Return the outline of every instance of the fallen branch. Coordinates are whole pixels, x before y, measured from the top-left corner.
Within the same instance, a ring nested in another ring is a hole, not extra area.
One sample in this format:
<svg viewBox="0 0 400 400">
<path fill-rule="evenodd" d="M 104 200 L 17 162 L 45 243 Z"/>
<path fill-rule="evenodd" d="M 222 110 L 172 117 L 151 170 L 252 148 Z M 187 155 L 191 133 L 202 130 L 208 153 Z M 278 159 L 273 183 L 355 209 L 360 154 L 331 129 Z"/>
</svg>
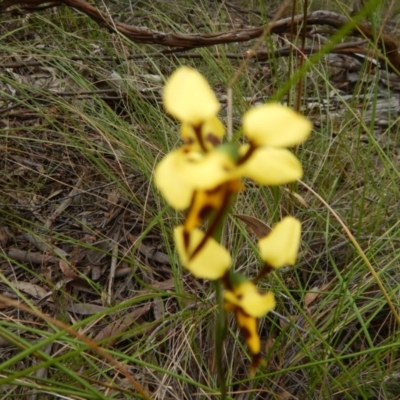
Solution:
<svg viewBox="0 0 400 400">
<path fill-rule="evenodd" d="M 206 34 L 199 33 L 189 34 L 167 33 L 130 25 L 116 21 L 108 14 L 99 10 L 84 0 L 60 0 L 56 1 L 40 0 L 4 0 L 0 5 L 0 12 L 13 11 L 16 5 L 31 12 L 50 6 L 57 6 L 64 5 L 75 9 L 85 14 L 102 26 L 113 32 L 122 34 L 135 43 L 154 44 L 163 46 L 176 47 L 182 50 L 186 50 L 198 47 L 203 47 L 236 42 L 245 42 L 260 37 L 267 28 L 269 32 L 277 34 L 289 33 L 293 24 L 299 28 L 304 22 L 307 26 L 320 25 L 328 25 L 338 30 L 352 21 L 348 18 L 335 12 L 320 10 L 308 14 L 305 22 L 303 14 L 281 19 L 264 26 Z M 354 25 L 350 35 L 363 37 L 377 43 L 383 54 L 390 62 L 393 70 L 399 74 L 400 68 L 400 60 L 399 45 L 391 34 L 384 33 L 380 34 L 379 40 L 376 40 L 373 30 L 368 23 Z"/>
</svg>

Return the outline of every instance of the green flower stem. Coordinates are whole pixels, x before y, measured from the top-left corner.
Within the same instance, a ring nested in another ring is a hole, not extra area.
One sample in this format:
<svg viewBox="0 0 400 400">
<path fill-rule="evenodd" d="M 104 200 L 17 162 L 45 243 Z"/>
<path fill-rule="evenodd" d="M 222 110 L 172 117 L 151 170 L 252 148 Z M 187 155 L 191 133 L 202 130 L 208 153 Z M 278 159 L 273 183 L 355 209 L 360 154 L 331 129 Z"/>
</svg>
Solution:
<svg viewBox="0 0 400 400">
<path fill-rule="evenodd" d="M 215 356 L 218 379 L 218 383 L 221 394 L 220 400 L 225 400 L 227 397 L 226 366 L 223 357 L 223 346 L 227 331 L 227 316 L 224 307 L 223 290 L 226 283 L 230 284 L 229 280 L 228 272 L 222 279 L 214 282 L 217 306 L 218 308 L 215 329 Z M 210 225 L 206 235 L 208 237 L 212 237 L 220 243 L 222 239 L 224 223 L 231 208 L 232 203 L 236 200 L 236 194 L 228 193 L 223 202 L 221 209 L 217 211 L 210 221 Z"/>
<path fill-rule="evenodd" d="M 215 281 L 214 283 L 218 308 L 218 314 L 216 319 L 215 338 L 215 355 L 218 378 L 218 383 L 221 393 L 221 400 L 225 400 L 227 395 L 226 374 L 226 369 L 224 365 L 223 356 L 223 346 L 226 335 L 227 329 L 226 313 L 224 309 L 223 298 L 223 287 L 221 281 Z"/>
</svg>

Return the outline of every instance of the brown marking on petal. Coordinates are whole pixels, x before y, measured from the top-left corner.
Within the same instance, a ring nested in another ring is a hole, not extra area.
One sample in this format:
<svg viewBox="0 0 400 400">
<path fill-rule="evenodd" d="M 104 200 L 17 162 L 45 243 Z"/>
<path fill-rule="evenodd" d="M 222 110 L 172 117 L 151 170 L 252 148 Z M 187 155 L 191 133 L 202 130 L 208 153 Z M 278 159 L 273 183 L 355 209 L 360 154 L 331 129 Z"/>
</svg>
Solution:
<svg viewBox="0 0 400 400">
<path fill-rule="evenodd" d="M 215 187 L 216 188 L 210 189 L 205 191 L 205 193 L 210 194 L 210 195 L 215 194 L 219 192 L 224 189 L 225 183 L 224 183 L 220 185 Z"/>
<path fill-rule="evenodd" d="M 240 327 L 243 335 L 246 341 L 248 341 L 252 336 L 252 334 L 250 330 L 245 326 L 242 326 Z"/>
<path fill-rule="evenodd" d="M 250 141 L 250 145 L 246 153 L 242 156 L 241 156 L 237 162 L 238 167 L 240 165 L 241 165 L 247 161 L 251 156 L 257 148 L 257 146 L 251 142 Z"/>
<path fill-rule="evenodd" d="M 253 354 L 252 359 L 251 366 L 250 364 L 249 372 L 250 376 L 254 376 L 255 373 L 257 369 L 263 362 L 261 353 L 256 353 L 258 354 Z"/>
<path fill-rule="evenodd" d="M 190 241 L 190 233 L 184 230 L 183 233 L 183 241 L 185 250 L 187 251 L 189 247 Z"/>
<path fill-rule="evenodd" d="M 221 279 L 222 283 L 227 290 L 231 291 L 233 290 L 233 286 L 230 279 L 230 273 L 228 269 L 224 274 Z"/>
<path fill-rule="evenodd" d="M 243 183 L 239 180 L 234 180 L 227 182 L 227 184 L 229 188 L 228 190 L 232 193 L 237 193 L 241 192 L 244 188 L 244 187 Z"/>
<path fill-rule="evenodd" d="M 188 211 L 187 212 L 185 222 L 184 221 L 184 226 L 186 231 L 190 231 L 200 224 L 201 220 L 199 218 L 199 209 L 197 205 L 199 201 L 199 195 L 201 198 L 202 192 L 197 190 L 193 192 L 193 193 L 190 206 Z"/>
<path fill-rule="evenodd" d="M 215 190 L 222 191 L 223 200 L 219 203 L 221 204 L 220 208 L 216 210 L 213 220 L 211 221 L 205 234 L 203 238 L 191 255 L 191 259 L 198 253 L 205 244 L 209 238 L 213 236 L 216 230 L 220 224 L 224 217 L 228 206 L 229 206 L 229 200 L 232 193 L 226 188 L 230 187 L 225 183 L 210 191 L 205 193 L 210 193 Z"/>
<path fill-rule="evenodd" d="M 206 140 L 212 144 L 215 147 L 221 144 L 221 139 L 211 133 L 209 133 L 205 135 L 205 140 Z"/>
<path fill-rule="evenodd" d="M 227 311 L 231 311 L 236 312 L 237 310 L 237 306 L 233 304 L 226 301 L 224 303 L 224 309 Z"/>
<path fill-rule="evenodd" d="M 206 206 L 201 209 L 200 209 L 199 213 L 199 217 L 204 220 L 205 219 L 208 217 L 213 210 L 213 207 L 208 205 L 207 205 Z"/>
<path fill-rule="evenodd" d="M 265 270 L 265 274 L 267 274 L 273 271 L 275 269 L 272 266 L 266 263 L 265 262 L 263 269 Z"/>
<path fill-rule="evenodd" d="M 200 223 L 208 217 L 214 209 L 218 211 L 219 205 L 218 199 L 219 193 L 217 192 L 213 193 L 212 195 L 210 191 L 195 191 L 192 200 L 189 211 L 188 211 L 184 225 L 188 229 L 186 230 L 191 230 L 198 226 Z"/>
<path fill-rule="evenodd" d="M 203 123 L 201 123 L 196 126 L 193 126 L 196 138 L 201 148 L 204 152 L 207 152 L 207 149 L 204 142 L 201 132 Z"/>
<path fill-rule="evenodd" d="M 253 283 L 257 283 L 258 282 L 268 274 L 274 270 L 274 268 L 270 265 L 268 263 L 264 263 L 263 267 L 257 276 L 253 281 Z"/>
</svg>

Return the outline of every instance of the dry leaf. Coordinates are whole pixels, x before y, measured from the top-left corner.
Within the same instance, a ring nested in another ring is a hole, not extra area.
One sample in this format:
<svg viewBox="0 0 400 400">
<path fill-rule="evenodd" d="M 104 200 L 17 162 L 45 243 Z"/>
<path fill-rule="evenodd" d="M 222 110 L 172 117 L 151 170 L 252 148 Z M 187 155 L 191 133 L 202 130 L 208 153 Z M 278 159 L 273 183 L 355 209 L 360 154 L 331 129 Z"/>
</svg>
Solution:
<svg viewBox="0 0 400 400">
<path fill-rule="evenodd" d="M 138 248 L 139 252 L 147 258 L 156 261 L 156 262 L 168 265 L 170 264 L 170 260 L 167 254 L 164 253 L 159 251 L 154 247 L 147 246 L 142 243 L 141 242 L 138 246 Z M 128 232 L 125 232 L 128 239 L 135 245 L 139 238 L 133 235 Z"/>
<path fill-rule="evenodd" d="M 76 279 L 78 276 L 74 270 L 70 265 L 70 264 L 65 261 L 61 259 L 59 262 L 59 266 L 64 276 L 69 279 Z"/>
<path fill-rule="evenodd" d="M 304 304 L 306 308 L 314 302 L 323 292 L 327 291 L 332 282 L 329 282 L 320 287 L 315 287 L 311 288 L 309 292 L 305 295 L 304 300 Z"/>
<path fill-rule="evenodd" d="M 48 292 L 45 289 L 38 285 L 28 282 L 18 281 L 14 281 L 13 284 L 17 289 L 30 295 L 35 298 L 40 299 L 46 296 Z"/>
<path fill-rule="evenodd" d="M 304 208 L 308 208 L 308 205 L 305 199 L 299 194 L 288 189 L 288 188 L 284 188 L 282 189 L 288 193 L 298 202 L 300 206 Z"/>
<path fill-rule="evenodd" d="M 137 320 L 151 309 L 151 303 L 148 303 L 143 306 L 134 310 L 130 313 L 108 325 L 102 330 L 98 333 L 94 339 L 96 341 L 101 341 L 108 338 L 118 335 L 128 330 L 132 324 L 137 323 Z M 106 346 L 112 346 L 119 338 L 114 338 L 101 345 Z"/>
<path fill-rule="evenodd" d="M 233 216 L 241 220 L 251 232 L 255 234 L 258 239 L 259 239 L 267 235 L 271 230 L 271 228 L 263 221 L 257 218 L 246 215 L 240 214 L 233 214 Z"/>
<path fill-rule="evenodd" d="M 67 311 L 82 315 L 91 315 L 102 312 L 107 311 L 108 307 L 101 306 L 93 304 L 79 303 L 74 303 L 66 305 Z"/>
<path fill-rule="evenodd" d="M 14 248 L 10 248 L 7 255 L 11 258 L 17 261 L 24 262 L 28 262 L 32 264 L 39 264 L 41 265 L 55 262 L 59 259 L 46 253 L 42 253 L 22 250 Z"/>
<path fill-rule="evenodd" d="M 292 196 L 298 201 L 299 205 L 303 207 L 304 208 L 308 208 L 308 204 L 304 198 L 304 197 L 298 194 L 299 193 L 295 193 L 291 192 Z"/>
<path fill-rule="evenodd" d="M 321 294 L 318 287 L 314 287 L 307 293 L 306 294 L 304 298 L 304 305 L 306 308 L 314 302 L 317 298 Z"/>
</svg>

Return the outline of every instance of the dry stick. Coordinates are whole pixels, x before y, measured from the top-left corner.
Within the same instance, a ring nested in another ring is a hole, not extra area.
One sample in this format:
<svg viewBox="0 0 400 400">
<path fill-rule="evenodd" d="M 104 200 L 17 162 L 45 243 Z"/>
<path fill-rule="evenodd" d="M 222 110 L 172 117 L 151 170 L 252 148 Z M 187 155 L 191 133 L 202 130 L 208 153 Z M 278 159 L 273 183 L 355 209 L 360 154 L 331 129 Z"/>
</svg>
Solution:
<svg viewBox="0 0 400 400">
<path fill-rule="evenodd" d="M 299 179 L 299 183 L 305 187 L 309 191 L 331 212 L 334 217 L 339 223 L 357 251 L 367 266 L 371 274 L 375 280 L 378 286 L 387 302 L 389 307 L 393 314 L 399 326 L 400 326 L 400 317 L 397 312 L 390 298 L 379 277 L 372 265 L 363 251 L 355 238 L 340 217 L 334 210 L 322 197 L 303 181 Z"/>
<path fill-rule="evenodd" d="M 271 22 L 264 29 L 263 27 L 263 32 L 254 45 L 247 53 L 247 55 L 245 59 L 229 83 L 229 88 L 232 88 L 238 78 L 239 77 L 250 60 L 264 40 L 268 33 L 270 33 L 273 25 L 277 22 L 284 12 L 288 6 L 289 1 L 285 1 L 276 14 Z"/>
<path fill-rule="evenodd" d="M 121 225 L 119 225 L 116 232 L 115 233 L 113 238 L 112 253 L 110 269 L 108 286 L 107 299 L 107 303 L 108 305 L 112 304 L 112 297 L 114 285 L 115 275 L 117 267 L 119 246 L 118 239 L 120 235 L 121 227 Z"/>
<path fill-rule="evenodd" d="M 285 33 L 292 25 L 296 26 L 304 22 L 304 16 L 302 15 L 277 20 L 278 12 L 274 20 L 265 27 L 259 27 L 219 32 L 208 34 L 197 33 L 193 34 L 184 34 L 160 32 L 146 28 L 128 25 L 114 20 L 106 13 L 100 11 L 84 0 L 60 0 L 51 4 L 55 6 L 65 5 L 73 8 L 85 14 L 102 26 L 107 28 L 114 33 L 118 32 L 130 40 L 137 43 L 155 44 L 172 47 L 179 47 L 183 50 L 220 44 L 238 42 L 244 42 L 264 36 L 265 29 L 271 33 Z M 335 12 L 320 10 L 307 15 L 307 25 L 327 25 L 339 29 L 349 23 L 349 18 Z M 382 34 L 378 44 L 383 50 L 391 64 L 388 68 L 397 73 L 400 69 L 400 54 L 398 50 L 398 44 L 391 34 Z M 0 5 L 0 13 L 14 6 L 28 7 L 30 12 L 34 12 L 36 7 L 44 3 L 48 4 L 48 0 L 4 0 Z M 374 32 L 370 24 L 357 24 L 349 34 L 374 39 Z"/>
<path fill-rule="evenodd" d="M 83 173 L 79 178 L 77 182 L 69 194 L 67 198 L 65 198 L 52 214 L 46 221 L 45 224 L 45 229 L 49 229 L 53 226 L 56 219 L 69 207 L 72 202 L 73 197 L 79 194 L 80 194 L 81 190 L 80 188 L 82 184 L 83 179 L 85 175 L 85 173 Z"/>
<path fill-rule="evenodd" d="M 42 380 L 42 381 L 46 379 L 48 375 L 48 367 L 47 367 L 39 369 L 35 373 L 35 378 Z M 43 351 L 47 356 L 51 356 L 51 355 L 53 351 L 53 347 L 54 343 L 51 343 L 47 345 Z M 37 400 L 39 392 L 38 390 L 33 390 L 31 396 L 26 400 Z"/>
<path fill-rule="evenodd" d="M 197 53 L 185 53 L 178 50 L 162 50 L 164 51 L 142 54 L 132 54 L 124 58 L 127 60 L 137 60 L 146 59 L 149 57 L 158 57 L 173 56 L 178 58 L 195 59 L 199 58 L 203 59 L 204 55 Z M 346 54 L 358 58 L 357 54 L 352 53 L 368 54 L 372 51 L 359 46 L 365 45 L 369 42 L 364 39 L 351 42 L 342 43 L 335 46 L 330 52 L 334 54 Z M 250 54 L 251 59 L 259 61 L 266 61 L 273 57 L 287 57 L 291 55 L 291 50 L 294 46 L 287 46 L 267 52 L 263 50 L 258 51 L 252 55 Z M 54 62 L 55 58 L 53 54 L 49 59 L 43 58 L 43 61 L 33 61 L 13 62 L 0 64 L 0 70 L 5 69 L 20 68 L 30 66 L 41 66 L 48 62 Z M 76 95 L 82 95 L 105 94 L 115 93 L 115 89 L 101 89 L 96 90 L 73 92 L 61 92 L 54 90 L 48 92 L 61 97 Z M 244 60 L 249 54 L 248 50 L 244 53 L 227 53 L 222 57 L 233 60 Z M 68 61 L 78 61 L 82 60 L 88 62 L 98 62 L 100 57 L 82 56 L 68 57 Z M 321 46 L 312 45 L 304 48 L 304 54 L 309 55 L 313 54 L 321 50 Z M 101 62 L 116 61 L 115 56 L 101 57 Z M 16 106 L 5 107 L 0 109 L 0 113 L 4 113 L 16 107 Z M 222 58 L 220 53 L 209 53 L 213 58 Z M 383 62 L 385 58 L 379 55 L 375 56 Z"/>
<path fill-rule="evenodd" d="M 64 323 L 34 309 L 32 309 L 25 305 L 0 294 L 0 302 L 12 307 L 17 308 L 30 314 L 43 319 L 46 322 L 55 326 L 88 345 L 93 350 L 97 352 L 111 363 L 121 374 L 125 376 L 135 389 L 147 400 L 151 399 L 141 384 L 137 381 L 134 378 L 129 372 L 125 366 L 119 362 L 112 356 L 95 342 L 86 336 L 80 333 Z"/>
</svg>

